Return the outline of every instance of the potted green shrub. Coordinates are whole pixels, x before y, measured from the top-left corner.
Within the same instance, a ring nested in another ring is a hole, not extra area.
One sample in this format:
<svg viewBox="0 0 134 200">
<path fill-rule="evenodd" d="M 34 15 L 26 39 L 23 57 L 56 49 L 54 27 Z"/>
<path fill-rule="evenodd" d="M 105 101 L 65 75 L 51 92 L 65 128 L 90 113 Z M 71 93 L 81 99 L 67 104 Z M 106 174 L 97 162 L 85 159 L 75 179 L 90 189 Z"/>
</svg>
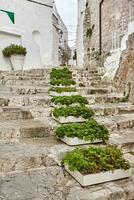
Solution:
<svg viewBox="0 0 134 200">
<path fill-rule="evenodd" d="M 59 127 L 55 130 L 56 136 L 62 141 L 71 146 L 80 145 L 90 144 L 97 143 L 107 142 L 109 138 L 109 132 L 107 128 L 103 125 L 100 124 L 93 119 L 90 120 L 84 123 L 76 123 L 66 124 Z"/>
<path fill-rule="evenodd" d="M 87 121 L 93 117 L 94 115 L 94 113 L 92 109 L 87 107 L 83 105 L 84 106 L 72 106 L 56 108 L 53 111 L 53 118 L 57 121 L 62 124 L 67 123 L 79 122 L 83 122 Z"/>
<path fill-rule="evenodd" d="M 87 105 L 88 103 L 88 102 L 87 98 L 80 95 L 74 95 L 70 96 L 60 96 L 54 97 L 51 99 L 52 105 L 53 107 L 70 106 L 70 105 L 72 106 Z"/>
<path fill-rule="evenodd" d="M 66 170 L 83 186 L 88 186 L 97 184 L 126 178 L 130 177 L 132 173 L 130 167 L 129 163 L 123 158 L 123 154 L 120 150 L 110 146 L 106 147 L 96 147 L 82 148 L 78 148 L 66 154 L 62 161 L 62 163 Z"/>
<path fill-rule="evenodd" d="M 24 60 L 25 57 L 27 53 L 26 48 L 22 47 L 24 46 L 12 44 L 11 45 L 7 47 L 2 51 L 4 56 L 10 59 L 12 67 L 12 70 L 23 70 Z"/>
<path fill-rule="evenodd" d="M 79 94 L 76 89 L 75 87 L 52 87 L 49 91 L 50 96 L 54 96 L 52 97 L 59 96 L 65 96 L 78 95 Z"/>
</svg>

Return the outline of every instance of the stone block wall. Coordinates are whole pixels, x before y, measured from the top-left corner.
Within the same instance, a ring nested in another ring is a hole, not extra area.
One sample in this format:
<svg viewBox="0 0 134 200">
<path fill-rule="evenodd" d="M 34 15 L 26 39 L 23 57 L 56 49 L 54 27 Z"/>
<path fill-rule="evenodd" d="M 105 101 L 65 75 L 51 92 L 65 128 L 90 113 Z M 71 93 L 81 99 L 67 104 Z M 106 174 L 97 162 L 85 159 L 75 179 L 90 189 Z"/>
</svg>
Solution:
<svg viewBox="0 0 134 200">
<path fill-rule="evenodd" d="M 130 22 L 130 6 L 132 2 L 133 4 L 133 0 L 104 0 L 102 4 L 102 9 L 101 7 L 102 13 L 102 54 L 106 56 L 109 52 L 113 49 L 119 48 L 121 44 L 121 40 L 124 35 L 127 31 L 129 20 Z M 85 57 L 88 53 L 89 55 L 89 49 L 95 48 L 95 51 L 98 52 L 100 47 L 99 41 L 100 37 L 99 26 L 100 28 L 100 20 L 99 9 L 101 0 L 87 0 L 88 5 L 88 9 L 86 6 L 86 9 L 84 23 L 84 37 L 86 34 L 86 32 L 89 27 L 93 27 L 94 26 L 90 39 L 85 37 L 84 40 Z M 89 63 L 90 56 L 87 56 L 85 60 L 85 64 Z"/>
</svg>

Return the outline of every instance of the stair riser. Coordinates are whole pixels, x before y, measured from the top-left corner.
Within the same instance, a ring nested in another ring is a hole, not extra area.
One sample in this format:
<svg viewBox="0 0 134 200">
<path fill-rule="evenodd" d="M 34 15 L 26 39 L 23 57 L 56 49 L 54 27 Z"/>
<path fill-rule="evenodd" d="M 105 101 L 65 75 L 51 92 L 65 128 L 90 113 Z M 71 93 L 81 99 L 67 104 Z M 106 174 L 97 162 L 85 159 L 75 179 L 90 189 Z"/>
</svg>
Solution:
<svg viewBox="0 0 134 200">
<path fill-rule="evenodd" d="M 33 119 L 33 117 L 31 113 L 27 111 L 14 112 L 10 112 L 6 111 L 8 112 L 1 112 L 0 115 L 0 120 L 22 120 Z"/>
<path fill-rule="evenodd" d="M 48 127 L 26 128 L 14 128 L 0 129 L 0 141 L 14 142 L 18 142 L 22 140 L 24 138 L 44 138 L 49 136 L 52 135 L 52 131 L 51 127 L 48 126 Z"/>
<path fill-rule="evenodd" d="M 9 105 L 10 106 L 31 106 L 29 105 L 33 106 L 37 106 L 50 107 L 51 103 L 51 102 L 50 98 L 44 98 L 46 97 L 42 98 L 38 98 L 34 97 L 36 98 L 32 97 L 34 98 L 30 97 L 25 97 L 25 96 L 23 97 L 17 97 L 13 98 L 15 97 L 10 98 Z"/>
<path fill-rule="evenodd" d="M 112 98 L 106 97 L 97 97 L 93 96 L 95 97 L 91 96 L 92 97 L 87 96 L 89 97 L 87 98 L 89 102 L 89 104 L 102 103 L 118 103 L 121 99 L 122 98 L 110 97 Z"/>
<path fill-rule="evenodd" d="M 14 85 L 19 86 L 23 86 L 27 85 L 32 86 L 43 86 L 41 87 L 45 86 L 44 87 L 47 86 L 48 86 L 49 82 L 47 84 L 45 81 L 41 80 L 4 80 L 6 81 L 2 80 L 4 81 L 0 81 L 0 85 L 9 86 Z"/>
<path fill-rule="evenodd" d="M 0 160 L 0 172 L 3 173 L 18 171 L 24 171 L 30 169 L 43 167 L 52 166 L 56 165 L 55 161 L 51 158 L 47 157 L 47 155 L 30 155 L 32 156 L 28 155 L 30 156 L 23 156 L 17 157 L 19 158 L 14 157 L 3 159 Z"/>
<path fill-rule="evenodd" d="M 121 112 L 120 108 L 101 108 L 103 109 L 99 108 L 92 108 L 92 105 L 91 107 L 94 111 L 96 116 L 107 116 L 111 115 L 114 116 L 112 115 L 125 114 L 130 114 L 134 113 L 134 110 L 131 111 L 130 109 L 130 111 L 126 109 L 125 111 L 125 108 L 122 114 L 122 110 Z"/>
</svg>

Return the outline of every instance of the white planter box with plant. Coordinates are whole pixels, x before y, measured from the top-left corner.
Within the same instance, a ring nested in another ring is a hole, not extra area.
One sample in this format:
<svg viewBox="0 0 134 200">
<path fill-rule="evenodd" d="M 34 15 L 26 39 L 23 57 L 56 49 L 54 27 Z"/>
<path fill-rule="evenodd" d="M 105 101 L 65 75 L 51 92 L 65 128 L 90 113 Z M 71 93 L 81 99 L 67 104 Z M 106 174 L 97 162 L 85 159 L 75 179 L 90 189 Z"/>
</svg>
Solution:
<svg viewBox="0 0 134 200">
<path fill-rule="evenodd" d="M 89 119 L 85 119 L 81 117 L 75 117 L 71 116 L 65 117 L 59 117 L 57 118 L 53 116 L 53 119 L 58 122 L 62 124 L 69 123 L 80 123 L 85 122 Z"/>
<path fill-rule="evenodd" d="M 129 163 L 123 158 L 123 154 L 120 150 L 113 147 L 104 147 L 106 148 L 98 147 L 90 147 L 88 148 L 78 148 L 71 152 L 67 153 L 62 161 L 62 163 L 69 174 L 74 178 L 83 186 L 88 186 L 107 182 L 131 177 L 132 174 Z"/>
<path fill-rule="evenodd" d="M 86 97 L 84 97 L 80 95 L 73 95 L 71 96 L 63 96 L 61 97 L 57 96 L 59 97 L 54 97 L 51 99 L 52 105 L 53 107 L 57 107 L 58 108 L 62 106 L 64 107 L 71 106 L 75 107 L 76 106 L 84 105 L 88 105 L 88 101 L 87 101 Z"/>
<path fill-rule="evenodd" d="M 80 122 L 84 122 L 88 120 L 94 116 L 94 111 L 93 113 L 92 109 L 88 108 L 85 106 L 67 106 L 69 107 L 65 107 L 55 108 L 53 111 L 53 118 L 60 123 L 67 123 Z"/>
<path fill-rule="evenodd" d="M 26 48 L 22 47 L 24 46 L 12 44 L 10 46 L 6 47 L 3 51 L 3 55 L 8 58 L 10 59 L 12 70 L 16 71 L 17 70 L 23 70 L 24 62 L 25 57 L 27 53 Z"/>
<path fill-rule="evenodd" d="M 71 146 L 80 145 L 92 144 L 105 142 L 108 141 L 109 137 L 109 133 L 107 128 L 105 126 L 98 123 L 93 119 L 92 119 L 87 122 L 83 123 L 75 123 L 71 124 L 63 125 L 57 128 L 55 131 L 56 136 L 62 141 Z"/>
<path fill-rule="evenodd" d="M 54 91 L 51 91 L 49 92 L 50 96 L 67 96 L 78 95 L 80 93 L 76 92 L 63 92 L 59 93 Z"/>
</svg>

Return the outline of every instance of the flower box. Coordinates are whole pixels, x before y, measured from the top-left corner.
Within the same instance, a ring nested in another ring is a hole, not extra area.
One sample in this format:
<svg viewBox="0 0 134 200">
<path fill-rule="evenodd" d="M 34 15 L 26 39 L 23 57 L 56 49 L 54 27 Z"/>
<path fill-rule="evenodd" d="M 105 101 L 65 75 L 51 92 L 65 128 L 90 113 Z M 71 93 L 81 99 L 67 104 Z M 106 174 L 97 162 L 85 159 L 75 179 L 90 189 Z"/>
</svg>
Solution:
<svg viewBox="0 0 134 200">
<path fill-rule="evenodd" d="M 102 143 L 102 140 L 87 141 L 82 139 L 80 139 L 76 137 L 73 138 L 65 136 L 66 137 L 62 138 L 59 139 L 70 146 L 74 146 L 81 145 L 91 144 Z"/>
<path fill-rule="evenodd" d="M 50 96 L 66 96 L 79 95 L 79 93 L 77 92 L 65 92 L 59 93 L 52 91 L 50 91 Z"/>
<path fill-rule="evenodd" d="M 65 87 L 71 88 L 75 88 L 77 86 L 75 85 L 69 85 L 65 86 L 67 85 L 63 85 L 59 84 L 61 85 L 53 85 L 53 88 L 67 88 Z"/>
<path fill-rule="evenodd" d="M 71 106 L 80 106 L 80 104 L 78 103 L 68 105 L 56 104 L 52 103 L 51 105 L 53 108 L 57 108 Z"/>
<path fill-rule="evenodd" d="M 78 182 L 83 186 L 89 186 L 98 184 L 108 182 L 122 179 L 131 177 L 132 173 L 132 170 L 131 169 L 125 170 L 120 170 L 122 169 L 115 170 L 112 172 L 104 172 L 96 174 L 94 174 L 84 175 L 77 171 L 75 172 L 70 171 L 67 165 L 65 165 L 65 168 L 68 173 L 74 178 L 75 178 L 77 182 Z"/>
<path fill-rule="evenodd" d="M 53 119 L 58 122 L 62 124 L 71 123 L 79 123 L 88 121 L 88 119 L 85 119 L 81 117 L 76 118 L 78 117 L 69 116 L 67 117 L 63 117 L 55 118 L 53 115 Z"/>
</svg>

